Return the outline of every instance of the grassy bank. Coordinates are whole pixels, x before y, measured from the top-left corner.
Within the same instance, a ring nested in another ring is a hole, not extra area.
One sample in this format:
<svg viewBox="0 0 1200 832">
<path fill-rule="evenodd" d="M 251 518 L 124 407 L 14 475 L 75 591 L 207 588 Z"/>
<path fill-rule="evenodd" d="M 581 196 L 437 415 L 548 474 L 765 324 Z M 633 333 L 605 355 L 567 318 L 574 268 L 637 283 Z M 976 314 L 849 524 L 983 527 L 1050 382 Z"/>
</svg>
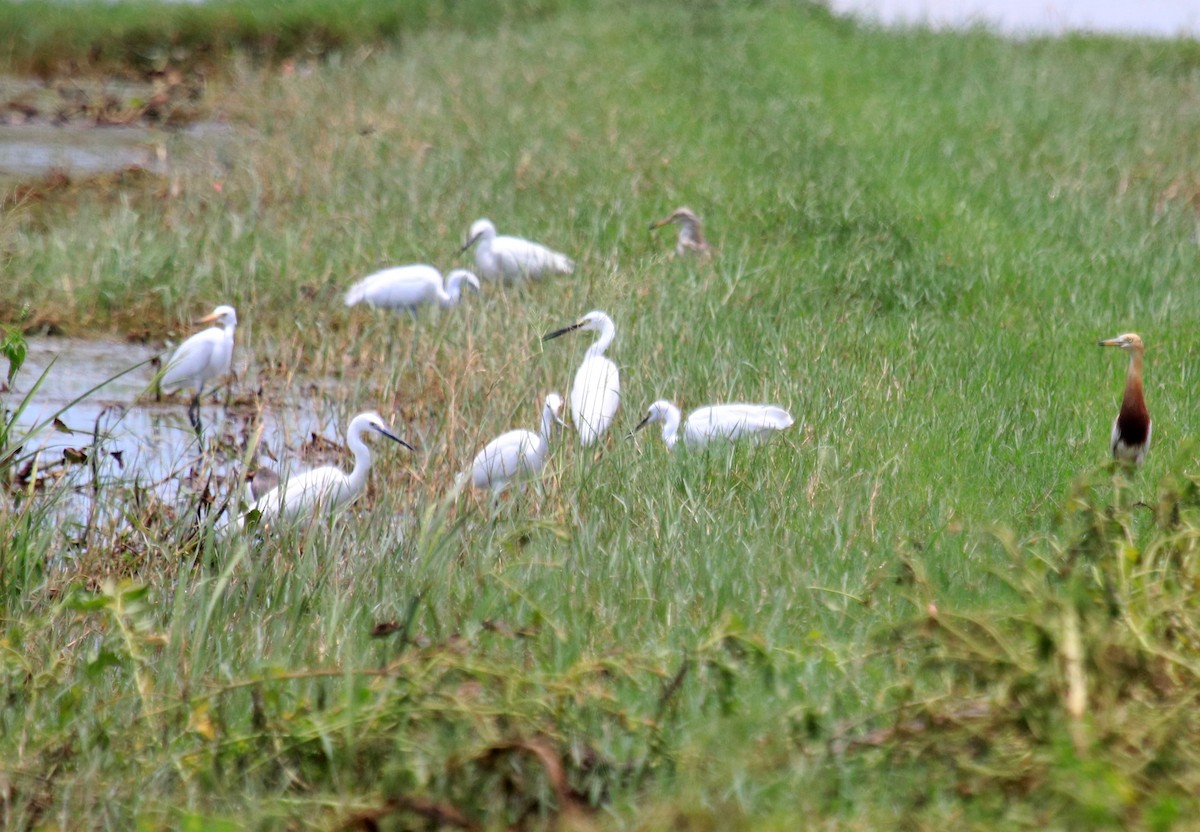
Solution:
<svg viewBox="0 0 1200 832">
<path fill-rule="evenodd" d="M 397 2 L 301 0 L 259 3 L 236 0 L 194 3 L 119 2 L 34 0 L 0 5 L 0 30 L 10 34 L 0 46 L 0 67 L 7 73 L 45 77 L 69 77 L 88 74 L 141 76 L 169 71 L 217 72 L 235 53 L 267 62 L 320 58 L 354 49 L 375 47 L 428 29 L 448 28 L 482 32 L 504 22 L 537 20 L 573 4 L 559 0 L 522 0 L 512 3 L 401 1 Z"/>
<path fill-rule="evenodd" d="M 204 90 L 235 136 L 212 146 L 164 137 L 170 169 L 159 181 L 17 203 L 3 218 L 4 320 L 157 338 L 220 301 L 238 306 L 241 386 L 271 392 L 313 377 L 346 414 L 378 406 L 420 452 L 382 452 L 358 515 L 255 545 L 218 542 L 193 522 L 203 495 L 166 507 L 126 480 L 104 491 L 118 518 L 79 526 L 47 523 L 61 496 L 40 495 L 3 514 L 4 763 L 16 823 L 195 824 L 415 826 L 422 815 L 445 828 L 514 823 L 526 815 L 615 828 L 787 828 L 820 817 L 832 827 L 1165 824 L 1194 810 L 1188 716 L 1194 491 L 1179 474 L 1193 469 L 1197 149 L 1200 82 L 1191 45 L 1100 40 L 1006 42 L 983 35 L 872 32 L 805 6 L 659 3 L 582 8 L 478 30 L 427 30 L 390 49 L 283 73 L 240 60 Z M 454 476 L 489 437 L 536 420 L 541 394 L 567 388 L 587 336 L 538 340 L 593 307 L 609 311 L 619 328 L 612 354 L 623 369 L 622 435 L 659 396 L 693 407 L 721 400 L 780 401 L 798 424 L 773 444 L 670 457 L 651 432 L 591 454 L 561 440 L 547 482 L 497 514 L 451 493 Z M 427 261 L 448 269 L 471 221 L 479 216 L 570 253 L 577 275 L 525 288 L 496 288 L 416 322 L 340 305 L 352 280 L 384 264 Z M 1132 483 L 1090 473 L 1105 460 L 1125 362 L 1095 341 L 1131 329 L 1143 334 L 1156 447 Z M 675 259 L 646 225 L 680 203 L 699 210 L 719 251 L 707 264 Z"/>
</svg>

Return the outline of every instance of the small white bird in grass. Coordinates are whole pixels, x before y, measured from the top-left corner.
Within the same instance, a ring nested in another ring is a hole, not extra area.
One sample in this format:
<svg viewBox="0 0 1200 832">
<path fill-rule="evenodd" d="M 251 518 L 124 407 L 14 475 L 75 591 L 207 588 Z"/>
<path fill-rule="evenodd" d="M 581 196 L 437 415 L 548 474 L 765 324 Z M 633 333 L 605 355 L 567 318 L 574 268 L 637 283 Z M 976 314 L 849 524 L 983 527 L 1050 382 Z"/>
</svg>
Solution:
<svg viewBox="0 0 1200 832">
<path fill-rule="evenodd" d="M 546 463 L 550 448 L 550 439 L 554 424 L 564 425 L 560 415 L 563 404 L 561 396 L 552 392 L 546 396 L 543 408 L 540 433 L 522 429 L 508 431 L 490 442 L 475 457 L 472 464 L 472 480 L 475 487 L 481 489 L 490 488 L 496 496 L 513 480 L 531 478 L 537 475 Z"/>
<path fill-rule="evenodd" d="M 252 509 L 261 513 L 261 523 L 268 524 L 279 519 L 293 519 L 300 515 L 312 515 L 319 511 L 331 511 L 346 505 L 356 499 L 365 489 L 371 462 L 371 453 L 362 436 L 368 430 L 374 431 L 413 451 L 412 446 L 394 434 L 377 412 L 366 412 L 357 415 L 350 422 L 347 432 L 347 443 L 355 458 L 355 465 L 349 475 L 336 466 L 325 466 L 282 480 L 279 485 L 266 493 L 253 504 Z"/>
<path fill-rule="evenodd" d="M 231 306 L 222 305 L 215 308 L 211 314 L 196 322 L 200 324 L 217 322 L 218 326 L 211 327 L 191 336 L 180 345 L 167 363 L 160 381 L 161 388 L 196 387 L 195 395 L 189 407 L 189 418 L 196 431 L 200 426 L 199 418 L 200 400 L 205 384 L 210 380 L 225 374 L 230 371 L 237 318 L 235 309 Z"/>
<path fill-rule="evenodd" d="M 680 207 L 668 216 L 651 224 L 650 229 L 652 231 L 671 223 L 679 224 L 679 229 L 675 249 L 676 255 L 680 257 L 693 253 L 701 257 L 707 257 L 711 252 L 710 247 L 703 234 L 701 221 L 697 214 L 687 207 Z"/>
<path fill-rule="evenodd" d="M 345 294 L 345 306 L 353 306 L 363 301 L 370 306 L 398 310 L 406 310 L 415 315 L 418 308 L 423 305 L 437 303 L 444 308 L 452 307 L 459 301 L 464 283 L 473 287 L 476 292 L 480 291 L 479 279 L 472 273 L 461 269 L 451 271 L 446 277 L 444 287 L 441 273 L 434 266 L 419 264 L 388 268 L 374 273 L 355 283 Z"/>
<path fill-rule="evenodd" d="M 714 440 L 735 440 L 750 437 L 760 441 L 769 438 L 772 432 L 785 429 L 794 423 L 787 410 L 774 405 L 746 404 L 737 403 L 702 407 L 691 412 L 683 426 L 684 445 L 690 449 L 701 447 Z M 662 437 L 670 450 L 677 442 L 681 416 L 681 410 L 669 401 L 659 400 L 650 405 L 647 414 L 635 428 L 634 433 L 653 422 L 663 422 Z"/>
<path fill-rule="evenodd" d="M 471 226 L 467 240 L 460 254 L 475 246 L 474 254 L 477 271 L 485 280 L 501 280 L 509 282 L 525 280 L 537 280 L 549 274 L 571 274 L 574 269 L 574 262 L 566 256 L 537 243 L 522 238 L 507 236 L 497 236 L 496 229 L 491 220 L 479 219 Z"/>
<path fill-rule="evenodd" d="M 589 446 L 610 427 L 620 402 L 620 383 L 617 366 L 603 354 L 615 337 L 616 329 L 612 319 L 602 311 L 591 311 L 573 324 L 545 335 L 543 342 L 577 330 L 599 331 L 599 336 L 586 352 L 585 357 L 576 373 L 570 396 L 572 417 L 582 445 Z"/>
</svg>

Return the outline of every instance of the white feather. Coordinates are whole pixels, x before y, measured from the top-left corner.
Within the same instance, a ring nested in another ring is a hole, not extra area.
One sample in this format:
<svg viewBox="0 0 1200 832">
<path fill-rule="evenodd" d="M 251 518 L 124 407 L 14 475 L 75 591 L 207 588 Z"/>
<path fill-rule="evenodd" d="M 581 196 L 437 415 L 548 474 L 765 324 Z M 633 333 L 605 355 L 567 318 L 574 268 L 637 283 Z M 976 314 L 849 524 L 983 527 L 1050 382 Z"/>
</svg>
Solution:
<svg viewBox="0 0 1200 832">
<path fill-rule="evenodd" d="M 462 250 L 475 246 L 474 258 L 478 274 L 486 280 L 501 280 L 509 282 L 525 280 L 536 280 L 551 274 L 571 274 L 574 269 L 574 262 L 565 255 L 532 241 L 513 236 L 497 236 L 495 227 L 488 219 L 479 219 L 471 226 L 467 243 Z"/>
</svg>

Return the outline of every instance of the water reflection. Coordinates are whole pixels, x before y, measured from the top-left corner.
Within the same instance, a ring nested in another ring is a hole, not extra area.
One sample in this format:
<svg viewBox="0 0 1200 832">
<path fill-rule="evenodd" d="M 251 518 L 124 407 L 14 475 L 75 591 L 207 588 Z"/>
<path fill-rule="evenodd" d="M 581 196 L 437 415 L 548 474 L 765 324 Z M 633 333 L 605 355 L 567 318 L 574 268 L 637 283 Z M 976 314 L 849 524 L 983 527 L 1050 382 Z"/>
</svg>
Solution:
<svg viewBox="0 0 1200 832">
<path fill-rule="evenodd" d="M 315 436 L 340 449 L 339 416 L 323 398 L 265 403 L 243 395 L 227 403 L 228 389 L 206 396 L 202 406 L 203 438 L 197 436 L 188 423 L 186 401 L 155 402 L 151 388 L 155 350 L 145 345 L 63 338 L 31 340 L 26 361 L 11 391 L 3 396 L 5 419 L 25 405 L 15 420 L 9 444 L 22 446 L 12 467 L 18 485 L 47 486 L 61 481 L 87 498 L 93 483 L 121 481 L 154 490 L 161 499 L 172 500 L 183 486 L 199 492 L 215 483 L 194 481 L 234 479 L 241 462 L 252 458 L 294 460 L 298 449 Z"/>
</svg>

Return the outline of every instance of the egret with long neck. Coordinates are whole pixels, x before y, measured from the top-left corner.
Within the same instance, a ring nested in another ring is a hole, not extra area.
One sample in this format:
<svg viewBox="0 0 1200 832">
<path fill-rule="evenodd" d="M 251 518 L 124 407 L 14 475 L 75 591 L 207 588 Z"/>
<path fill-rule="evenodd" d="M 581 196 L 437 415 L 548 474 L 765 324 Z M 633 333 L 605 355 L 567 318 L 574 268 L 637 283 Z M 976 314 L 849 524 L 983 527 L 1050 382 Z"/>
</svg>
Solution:
<svg viewBox="0 0 1200 832">
<path fill-rule="evenodd" d="M 521 429 L 508 431 L 490 442 L 475 457 L 472 464 L 472 482 L 475 487 L 481 489 L 490 488 L 494 495 L 498 495 L 514 480 L 534 477 L 542 470 L 549 456 L 551 435 L 555 424 L 563 424 L 560 415 L 563 403 L 560 395 L 552 392 L 547 395 L 543 405 L 540 433 Z"/>
<path fill-rule="evenodd" d="M 612 319 L 602 311 L 591 311 L 573 324 L 545 335 L 543 342 L 577 330 L 599 331 L 597 339 L 586 351 L 584 359 L 576 373 L 570 396 L 572 417 L 582 445 L 590 447 L 611 425 L 620 402 L 620 381 L 617 366 L 603 354 L 615 338 L 616 329 Z"/>
<path fill-rule="evenodd" d="M 489 219 L 479 219 L 471 226 L 466 243 L 459 252 L 463 253 L 475 245 L 474 257 L 478 274 L 486 280 L 501 280 L 509 282 L 539 279 L 550 274 L 572 274 L 574 267 L 573 261 L 565 255 L 532 241 L 512 236 L 498 236 L 495 226 Z"/>
<path fill-rule="evenodd" d="M 453 270 L 446 277 L 444 286 L 441 273 L 433 266 L 421 264 L 388 268 L 369 275 L 356 283 L 347 291 L 344 299 L 347 306 L 365 303 L 374 308 L 384 308 L 407 311 L 415 315 L 419 307 L 436 303 L 443 308 L 454 306 L 460 299 L 464 284 L 471 286 L 477 292 L 481 291 L 479 280 L 472 272 L 460 269 Z"/>
<path fill-rule="evenodd" d="M 773 432 L 785 429 L 794 423 L 787 410 L 774 405 L 736 403 L 705 406 L 692 411 L 683 426 L 684 445 L 690 449 L 701 447 L 712 441 L 722 439 L 731 441 L 749 437 L 761 441 L 767 439 Z M 646 415 L 634 429 L 635 433 L 651 423 L 659 422 L 663 423 L 662 438 L 670 450 L 678 441 L 682 413 L 679 408 L 668 400 L 660 400 L 651 404 Z"/>
<path fill-rule="evenodd" d="M 1143 357 L 1144 347 L 1142 339 L 1136 333 L 1126 333 L 1113 338 L 1100 341 L 1101 346 L 1121 348 L 1130 355 L 1122 404 L 1113 425 L 1111 437 L 1111 450 L 1114 460 L 1123 463 L 1141 465 L 1150 446 L 1152 431 L 1152 422 L 1144 399 L 1143 380 Z"/>
<path fill-rule="evenodd" d="M 211 314 L 199 320 L 197 324 L 212 323 L 218 324 L 191 336 L 178 347 L 167 364 L 160 381 L 161 388 L 171 388 L 195 386 L 195 393 L 188 410 L 189 419 L 195 431 L 200 432 L 200 400 L 205 385 L 209 380 L 226 374 L 230 371 L 237 319 L 236 311 L 232 306 L 222 305 L 215 308 Z"/>
<path fill-rule="evenodd" d="M 347 505 L 358 497 L 365 489 L 372 460 L 369 447 L 363 440 L 364 432 L 373 431 L 411 450 L 412 446 L 391 432 L 386 422 L 376 412 L 366 412 L 353 417 L 347 431 L 347 445 L 353 454 L 355 462 L 353 468 L 348 474 L 336 466 L 324 466 L 293 477 L 286 478 L 256 501 L 251 509 L 260 512 L 262 523 L 293 519 L 300 515 L 311 515 L 319 511 L 332 511 Z"/>
</svg>

